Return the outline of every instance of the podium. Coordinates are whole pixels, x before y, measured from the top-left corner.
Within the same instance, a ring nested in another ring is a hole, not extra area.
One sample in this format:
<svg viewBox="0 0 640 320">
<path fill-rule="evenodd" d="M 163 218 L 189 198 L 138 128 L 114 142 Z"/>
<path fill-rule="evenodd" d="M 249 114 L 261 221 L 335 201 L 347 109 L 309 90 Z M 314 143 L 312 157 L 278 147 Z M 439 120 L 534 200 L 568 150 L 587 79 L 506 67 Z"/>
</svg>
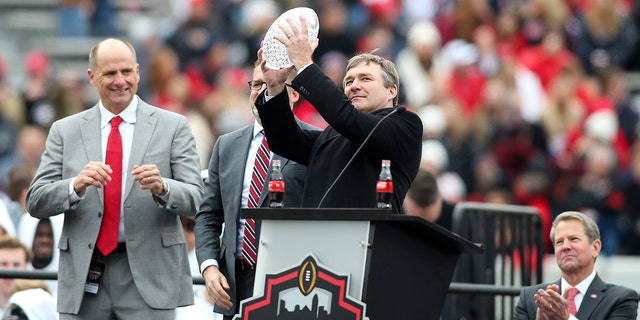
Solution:
<svg viewBox="0 0 640 320">
<path fill-rule="evenodd" d="M 253 297 L 242 302 L 240 317 L 235 319 L 261 319 L 256 308 L 271 309 L 272 314 L 263 318 L 275 319 L 274 314 L 278 314 L 278 319 L 363 319 L 378 320 L 401 319 L 439 319 L 458 258 L 461 253 L 483 253 L 485 249 L 479 244 L 475 244 L 437 225 L 418 217 L 392 214 L 390 209 L 363 209 L 256 208 L 242 210 L 241 217 L 260 220 L 258 257 Z M 292 290 L 283 288 L 285 281 L 298 284 L 298 290 L 304 294 L 313 285 L 336 284 L 346 297 L 330 300 L 335 294 L 325 287 L 310 298 L 295 298 L 295 309 L 299 315 L 286 318 L 282 313 L 292 313 L 292 303 L 286 301 Z M 351 303 L 350 312 L 362 313 L 362 318 L 337 316 L 340 307 Z M 317 316 L 306 318 L 299 314 L 307 310 Z M 323 317 L 317 315 L 321 312 L 331 315 Z M 342 282 L 342 276 L 346 276 L 347 280 Z M 362 312 L 353 311 L 360 308 Z"/>
</svg>

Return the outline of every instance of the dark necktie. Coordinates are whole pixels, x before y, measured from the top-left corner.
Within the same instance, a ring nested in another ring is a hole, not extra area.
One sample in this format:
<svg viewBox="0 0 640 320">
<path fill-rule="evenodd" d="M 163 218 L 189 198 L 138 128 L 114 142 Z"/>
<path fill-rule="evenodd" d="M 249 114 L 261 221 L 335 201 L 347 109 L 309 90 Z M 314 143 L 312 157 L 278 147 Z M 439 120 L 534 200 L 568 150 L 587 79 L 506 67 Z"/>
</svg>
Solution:
<svg viewBox="0 0 640 320">
<path fill-rule="evenodd" d="M 267 174 L 269 163 L 269 155 L 270 151 L 264 131 L 261 131 L 263 135 L 262 141 L 256 153 L 252 176 L 249 191 L 249 195 L 247 205 L 248 208 L 254 208 L 258 207 L 261 192 L 263 188 Z M 255 265 L 257 258 L 257 247 L 255 221 L 250 218 L 246 220 L 244 231 L 244 239 L 242 245 L 242 255 L 244 260 L 251 266 Z"/>
<path fill-rule="evenodd" d="M 123 120 L 118 115 L 110 120 L 112 128 L 108 138 L 105 162 L 112 168 L 111 179 L 104 188 L 104 214 L 96 246 L 105 256 L 112 252 L 117 246 L 120 215 L 121 194 L 122 184 L 122 164 L 123 158 L 122 141 L 118 126 Z"/>
</svg>

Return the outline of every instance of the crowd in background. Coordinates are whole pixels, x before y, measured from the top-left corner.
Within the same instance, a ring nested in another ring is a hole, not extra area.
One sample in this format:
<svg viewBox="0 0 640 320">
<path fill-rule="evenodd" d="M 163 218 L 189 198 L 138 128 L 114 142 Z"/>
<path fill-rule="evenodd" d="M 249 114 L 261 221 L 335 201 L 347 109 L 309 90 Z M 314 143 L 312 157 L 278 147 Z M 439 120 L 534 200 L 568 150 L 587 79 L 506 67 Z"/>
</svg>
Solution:
<svg viewBox="0 0 640 320">
<path fill-rule="evenodd" d="M 141 69 L 140 98 L 154 105 L 186 115 L 194 133 L 202 167 L 206 167 L 216 137 L 252 122 L 247 86 L 260 43 L 272 22 L 287 9 L 304 5 L 315 9 L 320 20 L 319 45 L 313 58 L 336 83 L 341 83 L 347 59 L 358 52 L 375 52 L 395 61 L 401 78 L 400 103 L 422 117 L 424 128 L 422 170 L 430 170 L 437 178 L 442 197 L 449 202 L 477 201 L 536 206 L 541 213 L 547 235 L 554 216 L 565 210 L 579 210 L 595 218 L 602 233 L 605 254 L 640 254 L 640 189 L 639 106 L 627 85 L 626 72 L 640 70 L 639 43 L 640 5 L 631 0 L 287 0 L 164 0 L 165 4 L 142 9 L 142 0 L 118 7 L 112 0 L 59 0 L 60 37 L 93 36 L 122 36 L 135 44 Z M 24 56 L 23 65 L 10 65 L 0 56 L 0 183 L 4 205 L 17 224 L 15 184 L 18 164 L 38 163 L 49 127 L 55 120 L 95 105 L 96 100 L 85 75 L 57 69 L 45 51 L 36 49 Z M 302 100 L 293 110 L 302 120 L 319 127 L 327 126 L 311 105 Z M 115 23 L 120 10 L 141 11 L 124 26 Z M 9 68 L 24 68 L 24 83 L 8 82 Z"/>
</svg>

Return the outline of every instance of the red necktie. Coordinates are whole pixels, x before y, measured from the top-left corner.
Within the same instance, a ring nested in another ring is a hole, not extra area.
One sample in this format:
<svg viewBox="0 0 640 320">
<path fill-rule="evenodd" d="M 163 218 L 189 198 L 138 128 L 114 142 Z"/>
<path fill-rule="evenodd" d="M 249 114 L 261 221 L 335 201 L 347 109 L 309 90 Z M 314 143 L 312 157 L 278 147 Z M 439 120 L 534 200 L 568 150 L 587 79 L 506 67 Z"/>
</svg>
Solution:
<svg viewBox="0 0 640 320">
<path fill-rule="evenodd" d="M 575 297 L 579 292 L 578 288 L 573 287 L 566 289 L 569 290 L 568 295 L 568 309 L 570 314 L 574 316 L 575 316 L 577 312 L 577 308 L 575 302 Z"/>
<path fill-rule="evenodd" d="M 269 155 L 270 151 L 264 131 L 262 131 L 263 135 L 262 141 L 256 153 L 254 165 L 249 192 L 249 198 L 247 204 L 247 208 L 254 208 L 258 207 L 261 192 L 263 188 L 267 174 L 269 163 Z M 256 263 L 257 257 L 257 247 L 255 223 L 254 219 L 246 219 L 244 231 L 244 239 L 242 245 L 242 254 L 243 258 L 248 264 L 252 266 Z"/>
<path fill-rule="evenodd" d="M 108 138 L 105 163 L 112 168 L 111 179 L 104 188 L 104 214 L 96 246 L 105 256 L 112 252 L 117 246 L 120 215 L 121 194 L 122 184 L 122 164 L 123 158 L 122 141 L 118 126 L 123 120 L 118 115 L 110 120 L 112 128 Z"/>
</svg>

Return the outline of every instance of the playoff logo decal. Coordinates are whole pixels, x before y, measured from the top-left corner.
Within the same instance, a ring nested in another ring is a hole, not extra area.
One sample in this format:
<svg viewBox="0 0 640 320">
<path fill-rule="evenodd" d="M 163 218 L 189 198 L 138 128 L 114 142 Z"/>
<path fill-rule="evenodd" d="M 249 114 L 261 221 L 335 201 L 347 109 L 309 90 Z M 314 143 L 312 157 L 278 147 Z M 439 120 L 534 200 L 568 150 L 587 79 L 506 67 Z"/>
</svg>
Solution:
<svg viewBox="0 0 640 320">
<path fill-rule="evenodd" d="M 233 319 L 238 320 L 313 320 L 320 319 L 343 320 L 369 320 L 365 315 L 365 305 L 360 301 L 356 301 L 347 295 L 349 276 L 339 276 L 323 268 L 319 267 L 314 257 L 308 256 L 299 266 L 282 272 L 278 274 L 267 274 L 263 296 L 249 299 L 242 302 L 239 315 Z"/>
</svg>

